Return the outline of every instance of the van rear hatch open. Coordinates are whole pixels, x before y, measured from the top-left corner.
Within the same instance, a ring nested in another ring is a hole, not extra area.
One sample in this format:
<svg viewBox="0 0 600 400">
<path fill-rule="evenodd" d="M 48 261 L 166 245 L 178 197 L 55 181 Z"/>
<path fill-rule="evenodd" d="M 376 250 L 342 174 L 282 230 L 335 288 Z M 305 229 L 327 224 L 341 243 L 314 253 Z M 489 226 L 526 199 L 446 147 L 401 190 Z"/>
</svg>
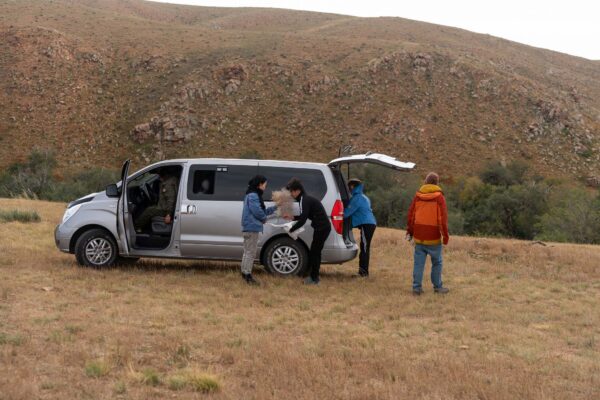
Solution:
<svg viewBox="0 0 600 400">
<path fill-rule="evenodd" d="M 393 157 L 378 153 L 370 153 L 341 157 L 330 161 L 328 165 L 331 167 L 338 167 L 343 164 L 360 163 L 370 163 L 379 165 L 401 171 L 410 171 L 415 167 L 415 163 L 400 161 Z"/>
<path fill-rule="evenodd" d="M 328 164 L 332 171 L 338 187 L 343 205 L 347 207 L 350 197 L 350 193 L 343 175 L 341 167 L 346 164 L 367 163 L 379 165 L 399 171 L 409 172 L 414 169 L 416 163 L 400 161 L 393 157 L 384 154 L 368 152 L 368 153 L 341 157 L 333 160 Z M 350 219 L 344 219 L 343 224 L 343 237 L 345 242 L 350 245 L 355 242 L 352 232 L 351 223 Z"/>
</svg>

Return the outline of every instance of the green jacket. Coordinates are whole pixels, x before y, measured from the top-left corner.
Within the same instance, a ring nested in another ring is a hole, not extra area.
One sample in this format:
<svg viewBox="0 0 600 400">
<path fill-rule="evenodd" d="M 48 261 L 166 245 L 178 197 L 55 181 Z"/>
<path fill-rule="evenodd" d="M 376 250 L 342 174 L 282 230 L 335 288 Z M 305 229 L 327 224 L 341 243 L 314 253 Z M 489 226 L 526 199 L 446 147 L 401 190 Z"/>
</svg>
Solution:
<svg viewBox="0 0 600 400">
<path fill-rule="evenodd" d="M 172 213 L 174 209 L 177 196 L 177 187 L 178 189 L 177 180 L 175 177 L 169 177 L 161 182 L 159 188 L 159 197 L 157 205 L 159 209 L 168 213 Z"/>
</svg>

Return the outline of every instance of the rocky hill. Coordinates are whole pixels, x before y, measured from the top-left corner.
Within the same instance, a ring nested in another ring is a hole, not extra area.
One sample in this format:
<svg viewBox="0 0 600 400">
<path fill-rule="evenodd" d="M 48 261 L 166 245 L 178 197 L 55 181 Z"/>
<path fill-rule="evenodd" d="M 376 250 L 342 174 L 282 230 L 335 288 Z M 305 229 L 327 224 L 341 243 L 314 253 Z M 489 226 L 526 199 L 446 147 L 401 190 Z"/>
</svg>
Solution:
<svg viewBox="0 0 600 400">
<path fill-rule="evenodd" d="M 397 18 L 361 18 L 338 15 L 271 9 L 235 9 L 183 6 L 132 0 L 1 0 L 0 11 L 0 168 L 26 157 L 34 146 L 56 150 L 62 172 L 93 165 L 115 167 L 126 157 L 134 157 L 138 166 L 158 159 L 176 157 L 231 156 L 257 152 L 264 158 L 327 161 L 337 156 L 340 145 L 352 144 L 354 151 L 378 151 L 416 162 L 420 170 L 438 169 L 445 177 L 471 173 L 490 159 L 528 161 L 538 173 L 600 182 L 600 63 L 458 29 Z"/>
</svg>

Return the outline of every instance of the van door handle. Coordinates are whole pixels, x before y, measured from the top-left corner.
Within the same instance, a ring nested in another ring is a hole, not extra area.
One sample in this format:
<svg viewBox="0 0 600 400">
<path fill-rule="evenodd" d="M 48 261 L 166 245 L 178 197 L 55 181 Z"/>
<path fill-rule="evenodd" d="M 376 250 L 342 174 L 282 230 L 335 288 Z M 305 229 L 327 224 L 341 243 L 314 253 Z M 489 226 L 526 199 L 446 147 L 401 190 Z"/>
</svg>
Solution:
<svg viewBox="0 0 600 400">
<path fill-rule="evenodd" d="M 187 204 L 182 204 L 181 207 L 181 214 L 196 214 L 197 209 L 195 205 Z"/>
</svg>

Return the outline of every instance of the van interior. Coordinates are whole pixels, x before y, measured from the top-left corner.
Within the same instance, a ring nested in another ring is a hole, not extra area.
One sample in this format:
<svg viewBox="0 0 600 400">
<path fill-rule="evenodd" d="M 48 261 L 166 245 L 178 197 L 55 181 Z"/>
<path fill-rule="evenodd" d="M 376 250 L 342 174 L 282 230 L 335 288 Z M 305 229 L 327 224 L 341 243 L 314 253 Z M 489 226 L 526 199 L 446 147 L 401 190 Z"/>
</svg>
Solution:
<svg viewBox="0 0 600 400">
<path fill-rule="evenodd" d="M 332 171 L 334 177 L 339 191 L 344 208 L 348 207 L 350 199 L 350 192 L 348 188 L 346 180 L 342 171 L 340 167 L 330 167 Z M 343 239 L 347 246 L 350 246 L 355 243 L 355 239 L 352 231 L 351 222 L 351 218 L 345 218 L 343 222 Z M 348 175 L 349 173 L 349 167 L 348 169 Z"/>
<path fill-rule="evenodd" d="M 161 170 L 165 178 L 173 177 L 176 180 L 178 189 L 182 174 L 182 167 L 177 165 L 171 166 L 164 166 L 150 170 L 140 175 L 128 182 L 127 191 L 129 218 L 127 227 L 129 242 L 134 249 L 147 249 L 158 250 L 166 248 L 170 244 L 174 223 L 174 219 L 169 223 L 165 222 L 164 215 L 153 216 L 149 222 L 140 232 L 136 232 L 135 223 L 146 209 L 158 204 L 161 193 Z M 174 217 L 178 198 L 176 197 L 170 214 L 172 218 Z M 180 194 L 177 188 L 177 196 Z"/>
</svg>

